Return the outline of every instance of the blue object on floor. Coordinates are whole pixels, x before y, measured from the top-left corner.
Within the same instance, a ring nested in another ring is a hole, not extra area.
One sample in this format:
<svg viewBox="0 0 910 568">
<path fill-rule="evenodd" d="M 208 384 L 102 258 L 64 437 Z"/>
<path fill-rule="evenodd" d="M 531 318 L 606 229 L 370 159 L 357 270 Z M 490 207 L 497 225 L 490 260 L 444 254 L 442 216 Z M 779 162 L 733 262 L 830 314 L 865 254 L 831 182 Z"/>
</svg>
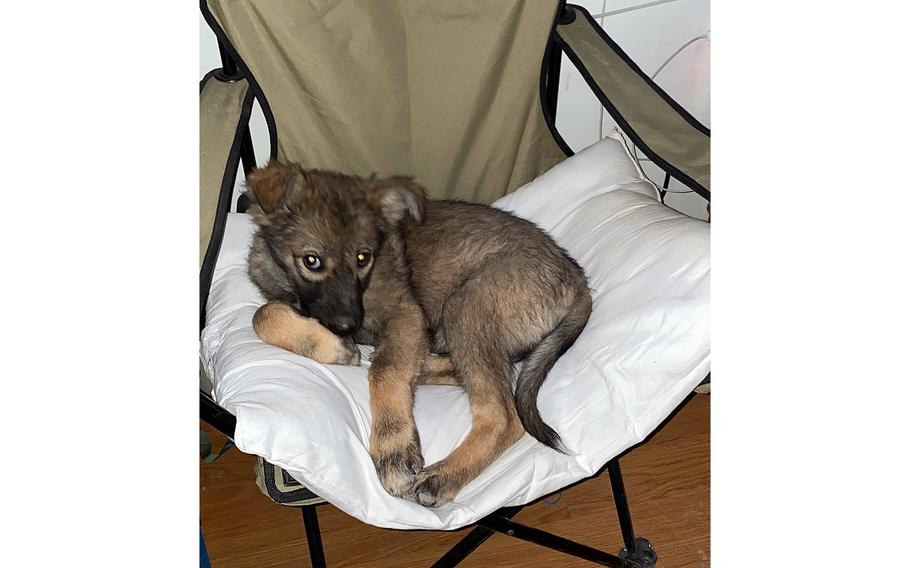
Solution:
<svg viewBox="0 0 910 568">
<path fill-rule="evenodd" d="M 211 568 L 211 566 L 207 552 L 201 528 L 200 526 L 200 568 Z"/>
</svg>

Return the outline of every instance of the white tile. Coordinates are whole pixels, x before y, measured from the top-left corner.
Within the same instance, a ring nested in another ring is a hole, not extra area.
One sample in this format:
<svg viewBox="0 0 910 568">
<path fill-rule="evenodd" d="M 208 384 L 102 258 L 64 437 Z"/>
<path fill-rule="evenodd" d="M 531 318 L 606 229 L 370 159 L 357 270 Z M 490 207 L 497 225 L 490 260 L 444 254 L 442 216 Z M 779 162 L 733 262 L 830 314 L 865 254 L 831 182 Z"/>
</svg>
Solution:
<svg viewBox="0 0 910 568">
<path fill-rule="evenodd" d="M 703 198 L 675 180 L 671 180 L 670 190 L 682 193 L 667 193 L 664 200 L 665 204 L 674 209 L 691 217 L 703 220 L 708 220 L 707 206 L 708 202 Z"/>
<path fill-rule="evenodd" d="M 710 9 L 709 0 L 678 0 L 670 3 L 647 7 L 606 17 L 603 21 L 603 27 L 608 34 L 649 76 L 675 51 L 689 40 L 710 30 Z"/>
<path fill-rule="evenodd" d="M 655 78 L 655 82 L 662 88 L 678 103 L 702 123 L 710 128 L 710 39 L 700 39 L 687 46 L 664 67 Z"/>
<path fill-rule="evenodd" d="M 665 178 L 665 172 L 659 167 L 652 162 L 640 151 L 634 148 L 633 149 L 633 154 L 638 160 L 648 178 L 652 181 L 659 187 L 663 187 L 663 183 Z"/>
<path fill-rule="evenodd" d="M 592 15 L 599 13 L 607 13 L 630 10 L 644 6 L 646 7 L 650 4 L 654 4 L 655 2 L 668 3 L 674 2 L 680 0 L 606 0 L 604 9 L 598 12 L 592 12 Z"/>
<path fill-rule="evenodd" d="M 596 15 L 602 13 L 604 10 L 605 0 L 568 0 L 568 3 L 580 6 L 588 10 L 592 15 Z"/>
<path fill-rule="evenodd" d="M 221 63 L 217 40 L 215 35 L 200 14 L 199 17 L 200 26 L 199 43 L 199 62 L 200 68 L 199 73 L 200 79 L 210 70 L 221 67 Z"/>
<path fill-rule="evenodd" d="M 668 188 L 669 192 L 665 196 L 664 203 L 676 210 L 687 215 L 698 219 L 707 220 L 706 200 L 677 180 L 671 178 Z M 663 187 L 665 172 L 648 159 L 639 151 L 637 157 L 647 177 L 659 187 Z"/>
</svg>

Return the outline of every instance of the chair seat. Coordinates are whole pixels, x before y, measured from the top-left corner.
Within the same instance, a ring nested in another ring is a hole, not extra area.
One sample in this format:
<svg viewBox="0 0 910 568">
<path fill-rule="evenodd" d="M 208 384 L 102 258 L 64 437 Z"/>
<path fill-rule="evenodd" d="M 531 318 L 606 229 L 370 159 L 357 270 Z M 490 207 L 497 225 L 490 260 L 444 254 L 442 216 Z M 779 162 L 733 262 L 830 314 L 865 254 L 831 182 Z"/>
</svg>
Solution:
<svg viewBox="0 0 910 568">
<path fill-rule="evenodd" d="M 524 504 L 598 472 L 606 462 L 649 435 L 705 377 L 710 369 L 709 297 L 709 225 L 676 212 L 657 201 L 656 187 L 647 181 L 616 132 L 493 204 L 537 223 L 565 247 L 587 272 L 594 300 L 592 316 L 576 343 L 560 358 L 541 389 L 538 404 L 542 418 L 559 433 L 570 455 L 559 454 L 526 435 L 446 505 L 431 509 L 387 494 L 379 483 L 368 452 L 370 418 L 367 376 L 370 348 L 362 347 L 362 366 L 326 366 L 260 342 L 251 326 L 252 315 L 264 301 L 247 276 L 246 254 L 255 227 L 247 215 L 231 213 L 215 271 L 201 347 L 202 364 L 213 381 L 215 399 L 237 417 L 235 446 L 277 465 L 321 497 L 360 520 L 377 526 L 406 529 L 457 529 L 503 506 Z M 432 464 L 448 455 L 465 437 L 472 421 L 466 393 L 455 386 L 418 386 L 414 411 L 426 464 Z"/>
</svg>

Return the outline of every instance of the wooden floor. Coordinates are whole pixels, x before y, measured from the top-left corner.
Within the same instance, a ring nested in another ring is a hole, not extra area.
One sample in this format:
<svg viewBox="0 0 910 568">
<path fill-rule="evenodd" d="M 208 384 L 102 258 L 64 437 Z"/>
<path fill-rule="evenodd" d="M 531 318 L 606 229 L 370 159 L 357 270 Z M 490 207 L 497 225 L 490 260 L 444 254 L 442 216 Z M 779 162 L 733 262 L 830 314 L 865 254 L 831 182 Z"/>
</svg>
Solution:
<svg viewBox="0 0 910 568">
<path fill-rule="evenodd" d="M 659 556 L 658 567 L 709 567 L 710 459 L 710 396 L 695 395 L 651 440 L 622 457 L 621 463 L 636 534 L 650 540 Z M 277 505 L 261 493 L 254 482 L 253 458 L 233 449 L 211 464 L 200 466 L 201 523 L 213 568 L 305 567 L 310 565 L 300 510 Z M 328 567 L 428 567 L 470 530 L 449 532 L 405 531 L 382 529 L 367 525 L 326 504 L 317 508 Z M 622 545 L 608 477 L 607 472 L 565 490 L 555 505 L 539 501 L 521 511 L 514 520 L 615 554 Z M 496 533 L 460 565 L 467 567 L 572 567 L 593 566 L 588 562 Z M 225 438 L 203 423 L 217 448 Z M 559 493 L 545 498 L 555 502 Z"/>
</svg>

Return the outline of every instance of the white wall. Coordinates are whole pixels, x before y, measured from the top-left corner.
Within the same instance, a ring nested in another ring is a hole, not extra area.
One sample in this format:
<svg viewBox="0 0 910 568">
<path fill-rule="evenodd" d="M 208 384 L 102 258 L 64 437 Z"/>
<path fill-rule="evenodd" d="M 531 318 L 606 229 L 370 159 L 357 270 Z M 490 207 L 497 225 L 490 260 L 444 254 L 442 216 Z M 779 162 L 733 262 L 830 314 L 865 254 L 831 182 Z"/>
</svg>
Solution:
<svg viewBox="0 0 910 568">
<path fill-rule="evenodd" d="M 647 74 L 652 75 L 660 69 L 655 81 L 671 96 L 705 125 L 710 127 L 710 0 L 569 0 L 588 9 L 608 33 Z M 557 127 L 569 145 L 576 151 L 595 142 L 611 131 L 615 125 L 572 64 L 564 56 L 562 66 L 557 114 Z M 704 200 L 673 179 L 666 200 L 667 204 L 689 215 L 707 219 Z M 211 69 L 221 66 L 216 38 L 200 15 L 200 78 Z M 269 141 L 266 123 L 257 102 L 251 120 L 251 134 L 258 164 L 263 164 L 269 154 Z M 642 166 L 655 183 L 662 185 L 664 173 L 639 153 Z M 673 57 L 675 52 L 692 40 L 694 41 Z M 238 177 L 238 190 L 242 180 Z"/>
</svg>

